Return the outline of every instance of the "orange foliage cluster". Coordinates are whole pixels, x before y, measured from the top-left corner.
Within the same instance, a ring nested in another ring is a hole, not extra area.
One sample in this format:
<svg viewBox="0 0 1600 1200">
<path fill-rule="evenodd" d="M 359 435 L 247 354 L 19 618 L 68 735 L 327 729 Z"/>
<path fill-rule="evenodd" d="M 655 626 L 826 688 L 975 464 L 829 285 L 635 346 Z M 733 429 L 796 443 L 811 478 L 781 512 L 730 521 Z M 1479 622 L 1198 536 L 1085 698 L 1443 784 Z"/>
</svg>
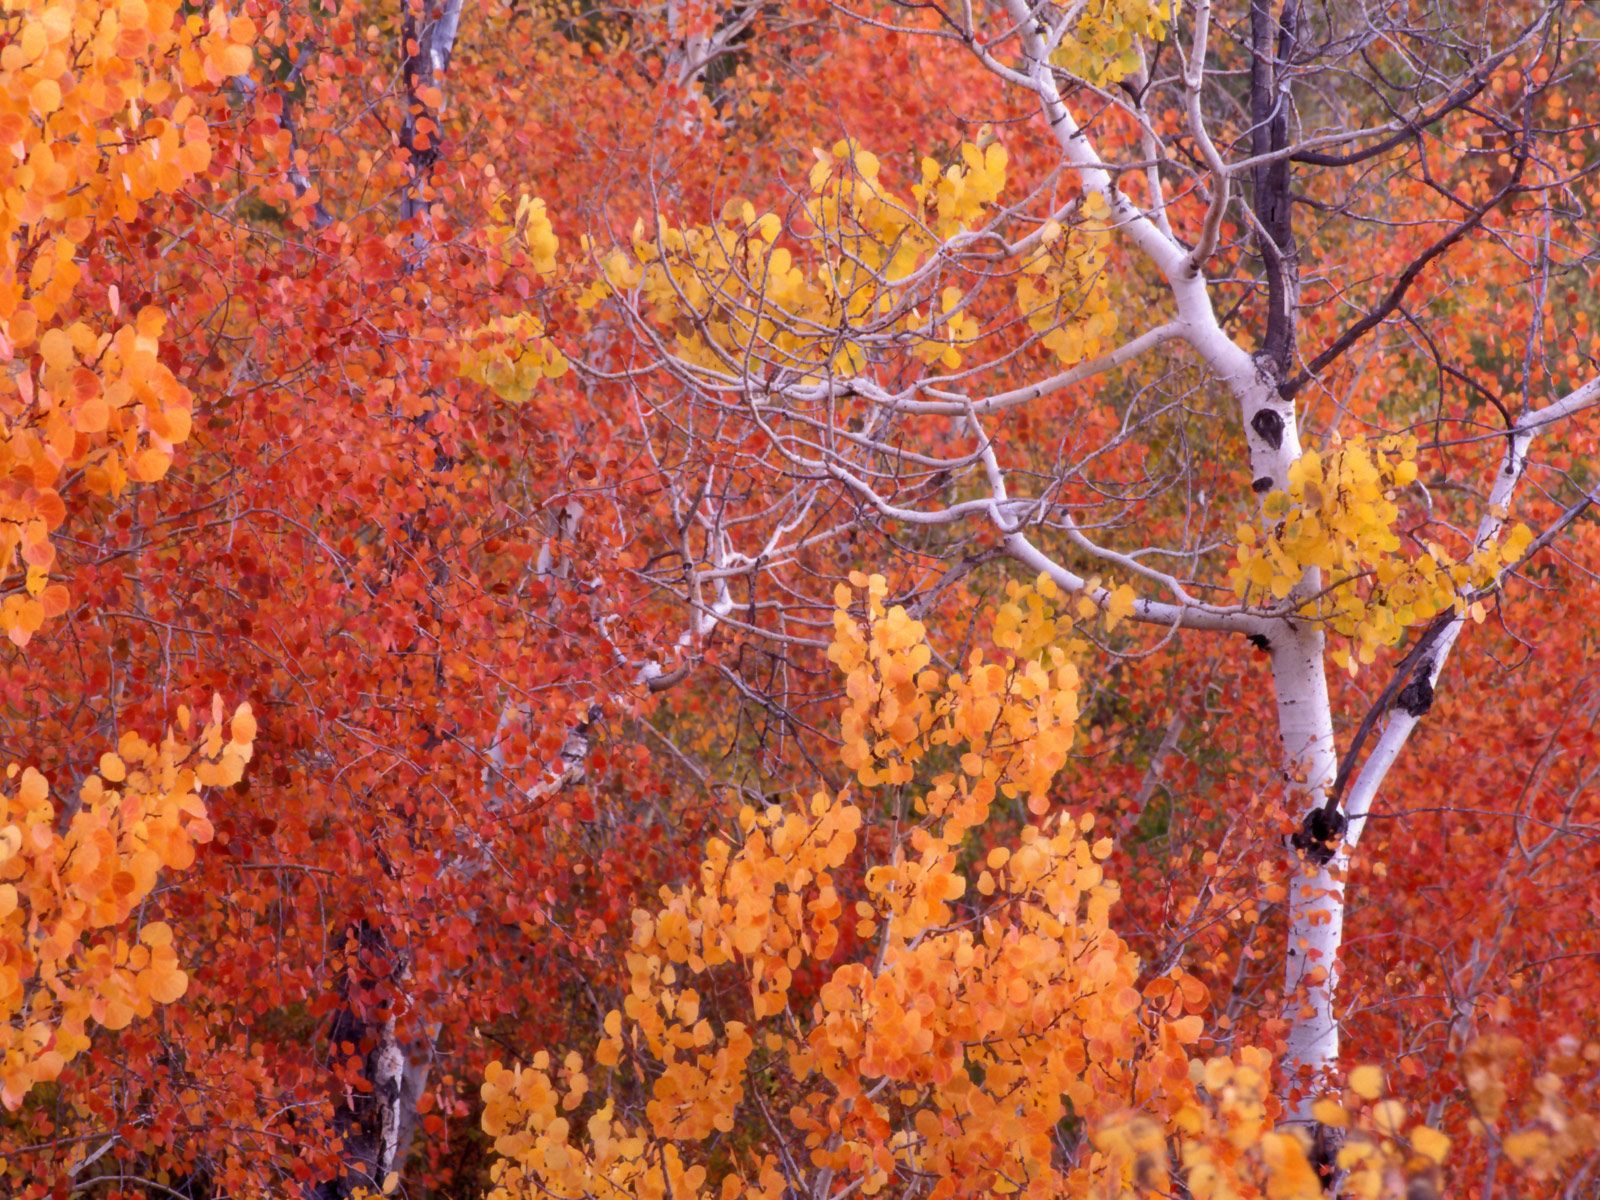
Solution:
<svg viewBox="0 0 1600 1200">
<path fill-rule="evenodd" d="M 0 1100 L 14 1110 L 34 1085 L 56 1079 L 66 1064 L 90 1046 L 89 1022 L 115 1031 L 184 995 L 188 980 L 178 963 L 172 927 L 160 920 L 141 922 L 132 942 L 121 928 L 154 892 L 161 871 L 183 872 L 193 866 L 197 845 L 210 841 L 213 833 L 199 790 L 237 784 L 251 756 L 257 726 L 248 704 L 235 710 L 225 730 L 220 697 L 193 747 L 169 731 L 158 746 L 129 731 L 98 761 L 98 773 L 87 777 L 63 833 L 58 833 L 47 779 L 33 768 L 7 767 L 8 790 L 0 790 Z M 179 732 L 188 736 L 193 721 L 185 708 L 178 717 Z"/>
<path fill-rule="evenodd" d="M 982 389 L 1004 395 L 1100 354 L 1167 311 L 1104 211 L 1065 183 L 1057 145 L 989 70 L 935 8 L 678 4 L 464 6 L 449 64 L 422 82 L 418 55 L 449 4 L 11 0 L 0 11 L 0 758 L 29 764 L 0 782 L 0 1193 L 345 1198 L 392 1183 L 410 1196 L 520 1195 L 905 1194 L 1312 1195 L 1315 1154 L 1278 1119 L 1286 814 L 1268 684 L 1246 645 L 1129 629 L 1139 571 L 1175 569 L 1162 553 L 1129 560 L 1097 602 L 1006 578 L 995 533 L 895 526 L 771 452 L 744 397 L 696 398 L 757 301 L 730 287 L 716 329 L 680 306 L 668 266 L 782 263 L 807 336 L 784 347 L 822 398 L 806 418 L 848 447 L 868 409 L 837 381 L 867 362 L 960 376 L 998 338 Z M 1483 1190 L 1553 1197 L 1593 1165 L 1599 958 L 1589 846 L 1596 814 L 1592 591 L 1600 538 L 1582 525 L 1481 614 L 1352 867 L 1343 1015 L 1350 1076 L 1320 1107 L 1353 1196 Z M 1259 552 L 1349 572 L 1321 602 L 1377 664 L 1334 692 L 1353 723 L 1396 640 L 1450 604 L 1412 576 L 1473 561 L 1461 531 L 1504 443 L 1490 401 L 1449 381 L 1408 331 L 1377 337 L 1303 391 L 1306 427 L 1411 431 L 1417 472 L 1386 470 L 1354 509 L 1329 468 L 1269 502 L 1291 522 Z M 918 472 L 917 454 L 971 457 L 999 444 L 1030 479 L 1089 464 L 1049 494 L 1108 544 L 1137 520 L 1153 544 L 1205 543 L 1224 564 L 1195 587 L 1221 596 L 1256 501 L 1231 414 L 1196 376 L 1178 349 L 1000 412 L 984 440 L 953 423 L 915 443 L 889 480 L 962 505 L 972 478 Z M 1528 249 L 1557 213 L 1518 196 L 1427 275 L 1407 312 L 1496 398 L 1557 388 L 1598 353 L 1585 277 Z M 1505 171 L 1494 130 L 1454 132 L 1383 159 L 1385 238 L 1305 229 L 1304 342 L 1326 338 Z M 1112 88 L 1092 130 L 1108 158 L 1142 159 L 1146 136 L 1199 162 L 1180 110 L 1141 130 L 1118 108 L 1146 45 L 1188 44 L 1194 5 L 1097 0 L 1057 59 Z M 814 218 L 901 243 L 923 287 L 861 348 L 834 334 L 894 290 L 817 235 Z M 610 274 L 649 284 L 699 376 L 663 371 Z M 1257 314 L 1247 230 L 1222 229 L 1217 310 L 1245 325 Z M 1561 170 L 1590 155 L 1582 97 L 1531 122 Z M 1542 486 L 1592 470 L 1593 417 L 1542 442 Z M 375 1067 L 403 1054 L 409 1118 L 401 1131 L 372 1116 Z M 149 743 L 131 735 L 216 692 L 252 703 Z M 1022 197 L 1062 222 L 1006 220 L 951 261 L 934 248 Z M 1375 176 L 1361 163 L 1305 177 L 1306 197 L 1329 213 Z M 359 1178 L 349 1165 L 375 1132 L 401 1141 L 395 1180 Z M 1507 103 L 1547 66 L 1521 55 L 1496 66 L 1484 96 Z M 1193 189 L 1165 213 L 1179 239 L 1200 241 L 1206 198 Z M 748 17 L 731 51 L 698 77 L 685 64 Z M 1249 56 L 1212 29 L 1216 62 L 1244 77 Z M 994 271 L 995 239 L 1022 246 L 1019 273 Z M 1516 514 L 1537 529 L 1556 509 L 1541 495 Z M 1249 4 L 1216 4 L 1217 22 L 1246 22 Z"/>
<path fill-rule="evenodd" d="M 1103 871 L 1112 840 L 1088 840 L 1094 818 L 1055 817 L 964 869 L 956 856 L 965 835 L 986 825 L 1009 765 L 1045 753 L 1057 764 L 1029 777 L 1042 796 L 1073 737 L 1079 681 L 1053 636 L 1071 629 L 1051 611 L 1049 583 L 1012 591 L 1013 616 L 999 623 L 1000 658 L 974 650 L 962 674 L 931 670 L 923 626 L 898 606 L 885 608 L 883 577 L 857 578 L 866 611 L 851 612 L 851 590 L 841 588 L 831 655 L 845 672 L 844 753 L 859 775 L 866 763 L 907 767 L 940 744 L 958 747 L 959 769 L 921 781 L 908 769 L 864 780 L 859 798 L 821 791 L 805 802 L 742 811 L 736 841 L 709 841 L 696 884 L 663 890 L 659 908 L 634 911 L 625 1003 L 608 1014 L 592 1054 L 539 1052 L 528 1066 L 487 1068 L 483 1128 L 495 1139 L 494 1200 L 555 1195 L 584 1198 L 778 1197 L 796 1194 L 1075 1197 L 1169 1197 L 1176 1183 L 1201 1200 L 1316 1200 L 1324 1194 L 1305 1130 L 1278 1128 L 1268 1050 L 1199 1055 L 1208 988 L 1181 969 L 1149 978 L 1109 921 L 1119 891 Z M 1340 1135 L 1336 1158 L 1347 1194 L 1366 1200 L 1437 1193 L 1450 1139 L 1383 1093 L 1382 1072 L 1367 1066 L 1352 1071 L 1345 1098 L 1320 1101 L 1318 1118 Z M 1565 1107 L 1557 1066 L 1540 1078 L 1546 1101 L 1527 1128 L 1503 1136 L 1506 1155 L 1537 1173 L 1596 1147 L 1600 1124 Z M 1490 1039 L 1468 1049 L 1469 1083 L 1482 1121 L 1499 1117 L 1512 1047 Z M 793 974 L 810 961 L 829 964 L 813 995 L 796 994 Z M 1569 1075 L 1592 1066 L 1600 1047 L 1570 1045 L 1561 1061 Z M 1029 613 L 1029 656 L 1018 659 L 1017 611 Z M 971 881 L 980 899 L 957 910 Z M 864 729 L 883 737 L 863 750 Z M 714 1150 L 730 1134 L 738 1150 Z"/>
<path fill-rule="evenodd" d="M 84 275 L 85 246 L 136 219 L 142 207 L 191 185 L 212 161 L 211 132 L 190 91 L 248 68 L 254 22 L 214 9 L 208 22 L 188 18 L 166 0 L 133 0 L 118 5 L 62 0 L 48 5 L 9 5 L 0 23 L 6 42 L 0 58 L 0 248 L 0 537 L 0 585 L 21 573 L 26 587 L 6 595 L 0 607 L 0 630 L 24 646 L 46 618 L 62 614 L 70 600 L 63 585 L 48 583 L 56 555 L 50 539 L 66 517 L 59 485 L 64 474 L 81 472 L 91 492 L 119 494 L 129 481 L 160 480 L 191 428 L 191 396 L 157 355 L 166 316 L 147 307 L 131 323 L 122 321 L 116 284 Z"/>
</svg>

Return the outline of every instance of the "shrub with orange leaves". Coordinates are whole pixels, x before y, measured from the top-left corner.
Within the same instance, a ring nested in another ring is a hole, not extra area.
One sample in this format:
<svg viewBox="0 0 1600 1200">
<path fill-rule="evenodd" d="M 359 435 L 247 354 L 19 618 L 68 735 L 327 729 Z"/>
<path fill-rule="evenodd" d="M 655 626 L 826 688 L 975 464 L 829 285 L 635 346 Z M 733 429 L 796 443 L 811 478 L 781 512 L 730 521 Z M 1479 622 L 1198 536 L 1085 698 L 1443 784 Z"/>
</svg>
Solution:
<svg viewBox="0 0 1600 1200">
<path fill-rule="evenodd" d="M 842 752 L 861 789 L 741 812 L 735 839 L 711 841 L 694 885 L 663 891 L 658 908 L 634 913 L 629 993 L 590 1056 L 538 1054 L 527 1067 L 490 1066 L 483 1089 L 485 1129 L 496 1139 L 495 1200 L 558 1194 L 567 1197 L 790 1194 L 1089 1195 L 1125 1172 L 1141 1177 L 1137 1144 L 1147 1121 L 1160 1143 L 1181 1130 L 1202 1159 L 1202 1086 L 1268 1073 L 1258 1051 L 1202 1067 L 1191 1061 L 1207 990 L 1180 970 L 1141 983 L 1139 961 L 1110 925 L 1118 889 L 1104 874 L 1112 840 L 1090 837 L 1094 819 L 1049 812 L 1049 790 L 1073 743 L 1080 681 L 1051 583 L 1015 588 L 993 624 L 994 651 L 974 650 L 960 672 L 936 669 L 921 624 L 886 602 L 884 579 L 858 577 L 839 591 L 831 658 L 846 673 Z M 1000 798 L 1022 800 L 1039 819 L 1002 844 L 978 848 Z M 794 988 L 795 974 L 823 962 L 831 968 L 809 1002 Z M 1260 1126 L 1270 1110 L 1263 1083 L 1251 1092 Z M 941 759 L 953 766 L 919 782 L 917 766 Z M 1274 1141 L 1256 1135 L 1250 1152 L 1271 1155 Z"/>
<path fill-rule="evenodd" d="M 184 871 L 194 863 L 196 845 L 210 840 L 213 832 L 199 790 L 237 784 L 252 753 L 257 724 L 248 704 L 237 707 L 225 729 L 220 696 L 194 747 L 169 730 L 157 746 L 127 731 L 84 783 L 64 833 L 59 833 L 47 779 L 33 767 L 8 766 L 0 797 L 0 1102 L 14 1110 L 34 1085 L 55 1079 L 67 1063 L 89 1046 L 89 1022 L 115 1030 L 184 995 L 187 985 L 167 922 L 141 919 L 162 870 Z M 187 735 L 192 722 L 188 709 L 179 709 L 179 733 Z M 136 912 L 142 914 L 135 937 L 125 927 Z"/>
<path fill-rule="evenodd" d="M 1270 1051 L 1253 1046 L 1202 1056 L 1205 985 L 1179 968 L 1141 981 L 1141 963 L 1110 923 L 1119 890 L 1104 874 L 1112 839 L 1091 840 L 1093 818 L 1050 813 L 1050 789 L 1073 742 L 1079 686 L 1071 629 L 1048 577 L 1010 592 L 989 626 L 996 656 L 975 649 L 959 673 L 936 669 L 922 624 L 887 602 L 884 578 L 856 576 L 838 591 L 831 659 L 845 672 L 841 755 L 861 789 L 740 812 L 736 837 L 709 841 L 696 883 L 662 891 L 658 907 L 634 912 L 626 999 L 606 1016 L 592 1052 L 537 1053 L 527 1066 L 489 1065 L 482 1088 L 485 1127 L 497 1150 L 491 1200 L 594 1200 L 879 1195 L 954 1197 L 998 1195 L 1149 1200 L 1181 1193 L 1202 1200 L 1321 1200 L 1335 1175 L 1341 1194 L 1373 1200 L 1437 1197 L 1451 1138 L 1388 1095 L 1377 1067 L 1353 1069 L 1344 1093 L 1316 1104 L 1326 1144 L 1316 1148 L 1307 1128 L 1282 1124 Z M 1504 1079 L 1520 1046 L 1491 1038 L 1467 1050 L 1478 1134 L 1494 1138 L 1517 1165 L 1550 1172 L 1596 1146 L 1599 1125 L 1563 1092 L 1600 1050 L 1571 1043 L 1533 1089 L 1542 1098 L 1503 1134 L 1489 1129 L 1506 1108 Z M 1004 845 L 986 827 L 1000 797 L 1024 801 L 1037 820 Z M 796 974 L 828 963 L 820 988 L 799 990 Z M 919 782 L 918 769 L 944 754 L 956 765 Z"/>
<path fill-rule="evenodd" d="M 66 517 L 60 489 L 77 472 L 91 492 L 118 494 L 130 483 L 160 480 L 190 430 L 192 397 L 157 354 L 165 316 L 150 306 L 124 321 L 117 287 L 85 277 L 81 261 L 98 231 L 132 222 L 153 198 L 173 195 L 194 181 L 212 161 L 211 133 L 189 90 L 208 91 L 250 65 L 254 23 L 214 8 L 207 23 L 190 17 L 175 0 L 126 0 L 113 6 L 91 0 L 10 0 L 0 17 L 0 246 L 0 588 L 20 574 L 23 586 L 0 598 L 0 631 L 24 646 L 45 620 L 67 610 L 66 587 L 49 581 L 56 554 L 50 537 Z"/>
</svg>

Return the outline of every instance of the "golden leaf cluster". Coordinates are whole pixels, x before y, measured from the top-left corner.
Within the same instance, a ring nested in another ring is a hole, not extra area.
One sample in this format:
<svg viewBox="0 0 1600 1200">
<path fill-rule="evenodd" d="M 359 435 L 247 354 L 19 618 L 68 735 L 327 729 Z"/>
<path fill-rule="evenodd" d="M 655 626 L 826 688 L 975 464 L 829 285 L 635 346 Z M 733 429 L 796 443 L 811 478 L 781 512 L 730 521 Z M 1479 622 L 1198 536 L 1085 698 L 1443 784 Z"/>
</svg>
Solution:
<svg viewBox="0 0 1600 1200">
<path fill-rule="evenodd" d="M 1078 684 L 1048 581 L 1012 588 L 994 623 L 994 646 L 948 676 L 934 667 L 922 625 L 887 600 L 882 578 L 858 576 L 838 597 L 832 658 L 847 677 L 841 727 L 861 797 L 820 791 L 807 801 L 742 810 L 736 837 L 711 841 L 694 884 L 663 891 L 659 907 L 635 913 L 625 1003 L 607 1015 L 593 1053 L 539 1054 L 523 1067 L 490 1066 L 483 1085 L 484 1128 L 495 1141 L 494 1198 L 778 1198 L 786 1194 L 1102 1196 L 1151 1177 L 1139 1146 L 1182 1147 L 1193 1172 L 1277 1180 L 1310 1172 L 1296 1139 L 1272 1132 L 1264 1053 L 1200 1064 L 1190 1058 L 1208 996 L 1202 983 L 1178 969 L 1141 986 L 1138 960 L 1109 924 L 1118 889 L 1104 874 L 1112 840 L 1092 837 L 1093 820 L 1056 814 L 985 840 L 996 796 L 1045 797 L 1071 743 Z M 935 750 L 960 764 L 919 786 L 917 770 Z M 1080 1153 L 1064 1161 L 1059 1138 L 1068 1126 L 1090 1134 Z M 827 962 L 825 981 L 801 999 L 796 974 Z"/>
<path fill-rule="evenodd" d="M 1099 194 L 1086 195 L 1080 207 L 1082 221 L 1068 237 L 1057 222 L 1045 226 L 1038 251 L 1026 262 L 1015 284 L 1015 302 L 1031 329 L 1064 367 L 1100 354 L 1117 327 L 1117 317 L 1103 280 L 1109 236 L 1109 208 Z"/>
<path fill-rule="evenodd" d="M 1077 717 L 1078 672 L 1062 642 L 1073 623 L 1053 610 L 1059 593 L 1047 576 L 1026 587 L 1011 583 L 1006 601 L 995 614 L 993 640 L 1005 657 L 990 659 L 979 649 L 970 654 L 966 671 L 945 677 L 929 667 L 931 656 L 923 626 L 898 606 L 885 609 L 886 580 L 855 573 L 851 584 L 864 594 L 864 620 L 850 613 L 851 586 L 838 586 L 830 658 L 846 675 L 846 701 L 841 715 L 842 759 L 864 787 L 910 783 L 916 762 L 930 747 L 958 748 L 960 772 L 942 776 L 914 804 L 947 824 L 945 836 L 952 840 L 986 820 L 995 797 L 1023 798 L 1036 814 L 1046 811 L 1049 783 L 1065 764 Z"/>
<path fill-rule="evenodd" d="M 1505 1033 L 1493 1033 L 1477 1038 L 1462 1054 L 1464 1079 L 1474 1111 L 1473 1132 L 1496 1139 L 1511 1164 L 1535 1179 L 1559 1178 L 1563 1169 L 1600 1149 L 1600 1073 L 1600 1041 L 1584 1040 L 1568 1035 L 1553 1039 L 1538 1062 L 1525 1041 Z M 1532 1075 L 1529 1085 L 1521 1087 L 1518 1075 Z"/>
<path fill-rule="evenodd" d="M 1069 7 L 1077 16 L 1067 35 L 1051 58 L 1052 64 L 1096 86 L 1113 85 L 1139 71 L 1141 63 L 1139 45 L 1141 38 L 1157 43 L 1165 38 L 1179 8 L 1177 0 L 1086 0 Z"/>
<path fill-rule="evenodd" d="M 483 1082 L 484 1126 L 496 1150 L 491 1200 L 780 1200 L 785 1196 L 1027 1197 L 1031 1200 L 1323 1200 L 1307 1130 L 1281 1122 L 1268 1051 L 1244 1044 L 1227 1055 L 1198 1055 L 1209 992 L 1181 967 L 1142 982 L 1139 961 L 1110 925 L 1119 890 L 1104 872 L 1112 840 L 1092 837 L 1093 819 L 1046 813 L 1042 805 L 1072 737 L 1078 690 L 1070 629 L 1049 579 L 1012 587 L 991 620 L 991 650 L 974 651 L 962 673 L 940 671 L 920 623 L 888 600 L 885 580 L 858 574 L 837 595 L 831 659 L 845 675 L 841 756 L 858 790 L 740 811 L 735 834 L 709 841 L 696 879 L 634 914 L 624 1002 L 605 1016 L 592 1051 L 538 1052 L 525 1066 L 490 1065 Z M 1491 1135 L 1516 1167 L 1536 1179 L 1600 1145 L 1589 1089 L 1600 1046 L 1562 1040 L 1529 1091 L 1510 1083 L 1528 1055 L 1513 1038 L 1487 1036 L 1462 1055 L 1476 1132 Z M 1314 1117 L 1337 1135 L 1343 1194 L 1368 1200 L 1438 1197 L 1451 1137 L 1410 1115 L 1376 1067 L 1357 1067 L 1342 1092 L 1317 1101 Z M 1036 820 L 1004 835 L 990 818 L 999 794 L 1029 798 Z M 952 759 L 959 767 L 924 778 L 930 762 Z"/>
<path fill-rule="evenodd" d="M 526 402 L 545 381 L 563 377 L 568 371 L 567 358 L 548 335 L 546 320 L 531 312 L 521 311 L 491 319 L 471 335 L 460 348 L 459 375 L 483 383 L 503 399 L 516 403 Z M 544 201 L 522 194 L 511 217 L 506 217 L 504 196 L 491 206 L 488 236 L 493 249 L 508 260 L 522 259 L 537 278 L 552 280 L 560 269 L 558 241 Z"/>
<path fill-rule="evenodd" d="M 83 277 L 83 252 L 105 222 L 131 222 L 147 202 L 185 187 L 211 163 L 210 131 L 188 90 L 212 86 L 250 65 L 254 23 L 214 8 L 208 22 L 192 17 L 174 0 L 7 0 L 0 23 L 0 318 L 0 586 L 19 573 L 24 585 L 0 600 L 0 629 L 20 646 L 69 603 L 66 588 L 48 581 L 56 557 L 50 537 L 67 513 L 58 489 L 63 477 L 80 470 L 90 491 L 117 494 L 131 481 L 152 482 L 166 473 L 175 445 L 189 437 L 191 397 L 158 357 L 163 314 L 149 308 L 122 322 L 114 287 Z M 83 315 L 87 295 L 107 296 L 103 311 Z"/>
<path fill-rule="evenodd" d="M 1373 444 L 1359 438 L 1337 443 L 1326 454 L 1308 450 L 1289 467 L 1287 491 L 1273 491 L 1264 500 L 1263 515 L 1268 527 L 1264 536 L 1248 523 L 1238 528 L 1237 565 L 1229 572 L 1236 594 L 1284 600 L 1301 587 L 1308 571 L 1320 572 L 1319 588 L 1296 608 L 1301 614 L 1321 621 L 1350 643 L 1331 652 L 1334 660 L 1354 673 L 1358 665 L 1372 662 L 1379 648 L 1398 644 L 1405 631 L 1451 609 L 1483 619 L 1482 605 L 1469 600 L 1470 592 L 1493 585 L 1507 566 L 1518 561 L 1533 538 L 1526 526 L 1516 525 L 1506 536 L 1458 560 L 1435 541 L 1421 544 L 1421 553 L 1406 554 L 1396 493 L 1417 479 L 1415 438 L 1394 436 Z"/>
<path fill-rule="evenodd" d="M 957 369 L 974 348 L 1011 322 L 979 310 L 981 283 L 995 274 L 991 263 L 960 284 L 963 258 L 981 248 L 992 256 L 992 237 L 980 247 L 977 231 L 992 231 L 1007 179 L 1008 157 L 1002 144 L 964 144 L 948 166 L 926 157 L 907 196 L 887 185 L 877 156 L 843 140 L 829 150 L 817 149 L 807 192 L 789 221 L 740 199 L 728 202 L 715 223 L 680 227 L 661 217 L 652 230 L 636 224 L 629 244 L 603 251 L 585 239 L 587 279 L 575 297 L 580 311 L 613 301 L 650 326 L 661 348 L 707 378 L 784 373 L 806 382 L 854 375 L 906 353 L 931 368 Z M 1116 326 L 1104 269 L 1109 232 L 1104 205 L 1091 196 L 1078 205 L 1068 226 L 1052 220 L 1013 256 L 1014 304 L 1023 329 L 1067 365 L 1098 353 Z M 504 396 L 524 399 L 530 387 L 565 371 L 566 361 L 548 342 L 544 322 L 531 317 L 500 322 L 475 334 L 463 370 Z M 538 273 L 548 279 L 556 273 L 556 240 L 541 202 L 524 199 L 518 222 Z"/>
<path fill-rule="evenodd" d="M 532 313 L 521 312 L 491 319 L 460 351 L 460 376 L 481 382 L 503 399 L 515 403 L 525 403 L 544 381 L 562 377 L 567 373 L 568 363 L 564 355 L 547 334 L 545 323 Z"/>
<path fill-rule="evenodd" d="M 0 793 L 0 1101 L 14 1110 L 34 1085 L 51 1080 L 89 1044 L 89 1023 L 117 1030 L 184 995 L 188 979 L 179 966 L 169 925 L 147 920 L 130 940 L 122 928 L 151 895 L 161 870 L 184 871 L 194 863 L 196 845 L 210 840 L 213 831 L 199 793 L 202 787 L 227 787 L 239 781 L 251 756 L 257 726 L 249 705 L 241 705 L 226 722 L 219 697 L 195 746 L 180 739 L 191 727 L 190 713 L 180 709 L 178 734 L 170 730 L 157 746 L 127 731 L 83 784 L 63 833 L 46 778 L 32 767 L 8 766 Z"/>
</svg>

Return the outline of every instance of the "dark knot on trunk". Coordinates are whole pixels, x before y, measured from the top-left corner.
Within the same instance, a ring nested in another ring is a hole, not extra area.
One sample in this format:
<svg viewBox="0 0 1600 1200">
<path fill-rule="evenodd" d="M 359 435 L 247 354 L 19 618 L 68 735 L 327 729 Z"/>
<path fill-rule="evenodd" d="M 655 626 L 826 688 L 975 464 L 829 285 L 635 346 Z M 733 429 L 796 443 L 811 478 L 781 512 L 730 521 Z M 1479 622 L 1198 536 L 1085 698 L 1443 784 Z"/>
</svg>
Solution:
<svg viewBox="0 0 1600 1200">
<path fill-rule="evenodd" d="M 1395 706 L 1415 718 L 1420 718 L 1430 710 L 1434 699 L 1434 690 L 1431 679 L 1433 668 L 1433 660 L 1427 657 L 1418 666 L 1414 675 L 1396 695 Z"/>
<path fill-rule="evenodd" d="M 1276 450 L 1282 446 L 1285 429 L 1285 423 L 1283 417 L 1272 409 L 1262 408 L 1255 413 L 1250 422 L 1251 428 L 1271 449 Z"/>
<path fill-rule="evenodd" d="M 1309 861 L 1319 866 L 1324 865 L 1334 857 L 1348 827 L 1348 821 L 1341 811 L 1320 805 L 1307 814 L 1299 830 L 1291 837 L 1291 844 Z"/>
</svg>

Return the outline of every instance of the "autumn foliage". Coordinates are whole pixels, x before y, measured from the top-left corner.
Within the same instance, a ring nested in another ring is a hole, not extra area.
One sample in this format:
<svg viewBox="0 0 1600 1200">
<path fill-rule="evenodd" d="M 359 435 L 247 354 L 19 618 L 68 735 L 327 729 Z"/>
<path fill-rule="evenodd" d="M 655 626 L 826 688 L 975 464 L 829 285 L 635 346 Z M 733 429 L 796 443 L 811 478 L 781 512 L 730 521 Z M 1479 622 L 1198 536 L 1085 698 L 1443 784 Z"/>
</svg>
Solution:
<svg viewBox="0 0 1600 1200">
<path fill-rule="evenodd" d="M 1600 728 L 1599 337 L 1600 25 L 1588 5 L 1176 0 L 830 4 L 817 0 L 228 0 L 7 0 L 0 8 L 0 963 L 0 1194 L 31 1200 L 420 1197 L 507 1200 L 846 1200 L 861 1196 L 1532 1198 L 1587 1196 L 1600 1169 Z"/>
<path fill-rule="evenodd" d="M 1113 839 L 1092 837 L 1094 817 L 1056 816 L 1006 841 L 989 820 L 1002 796 L 1041 810 L 1075 736 L 1080 678 L 1069 656 L 1072 621 L 1055 615 L 1052 583 L 1013 589 L 993 622 L 994 651 L 973 650 L 962 672 L 932 670 L 923 628 L 899 606 L 885 608 L 883 577 L 856 577 L 861 604 L 841 585 L 830 657 L 845 675 L 840 752 L 857 786 L 739 813 L 735 841 L 711 840 L 694 883 L 662 892 L 660 908 L 635 910 L 623 1007 L 607 1014 L 592 1052 L 537 1053 L 529 1066 L 489 1065 L 483 1089 L 485 1130 L 495 1139 L 494 1200 L 536 1197 L 774 1197 L 846 1187 L 866 1195 L 1170 1196 L 1176 1178 L 1191 1196 L 1312 1200 L 1324 1193 L 1304 1130 L 1276 1130 L 1270 1051 L 1247 1045 L 1228 1055 L 1201 1055 L 1207 985 L 1181 969 L 1151 975 L 1109 924 L 1119 889 L 1105 874 Z M 1347 1194 L 1371 1199 L 1435 1193 L 1451 1140 L 1385 1094 L 1382 1072 L 1368 1065 L 1352 1071 L 1346 1097 L 1320 1101 L 1319 1117 L 1345 1139 L 1335 1154 Z M 1593 1111 L 1571 1112 L 1562 1076 L 1547 1071 L 1540 1086 L 1549 1102 L 1503 1142 L 1516 1163 L 1547 1171 L 1593 1149 L 1600 1125 Z M 1502 1071 L 1520 1048 L 1488 1041 L 1469 1049 L 1471 1091 L 1482 1117 L 1501 1118 Z M 1571 1042 L 1558 1061 L 1581 1075 L 1600 1047 Z M 974 841 L 989 848 L 965 866 L 959 851 Z M 924 764 L 942 753 L 954 769 L 934 774 Z M 823 968 L 812 989 L 795 984 Z"/>
<path fill-rule="evenodd" d="M 0 908 L 3 912 L 5 974 L 0 979 L 4 1060 L 0 1102 L 15 1110 L 35 1084 L 56 1079 L 65 1065 L 89 1046 L 89 1022 L 115 1031 L 184 995 L 188 978 L 180 967 L 171 926 L 160 920 L 138 923 L 136 934 L 124 926 L 155 889 L 162 871 L 182 872 L 193 866 L 197 846 L 210 841 L 213 833 L 199 790 L 238 784 L 251 757 L 256 725 L 248 704 L 238 708 L 224 729 L 220 698 L 193 748 L 169 730 L 158 746 L 129 731 L 98 760 L 98 772 L 86 778 L 64 834 L 58 834 L 48 781 L 37 770 L 9 765 L 0 832 Z M 189 735 L 193 719 L 186 708 L 178 715 L 179 733 Z"/>
<path fill-rule="evenodd" d="M 199 179 L 212 159 L 211 132 L 191 92 L 216 85 L 249 65 L 255 25 L 247 16 L 230 21 L 220 6 L 202 23 L 162 0 L 114 5 L 69 3 L 8 6 L 3 22 L 7 44 L 0 52 L 0 141 L 5 145 L 0 182 L 8 201 L 0 215 L 0 356 L 8 376 L 0 444 L 0 570 L 24 583 L 4 598 L 0 627 L 19 646 L 70 603 L 64 585 L 49 582 L 56 555 L 51 538 L 65 518 L 65 477 L 78 476 L 89 493 L 119 495 L 130 483 L 159 481 L 191 429 L 192 398 L 158 354 L 166 316 L 156 307 L 125 313 L 116 284 L 83 277 L 86 246 L 135 221 L 152 200 L 176 194 Z"/>
</svg>

